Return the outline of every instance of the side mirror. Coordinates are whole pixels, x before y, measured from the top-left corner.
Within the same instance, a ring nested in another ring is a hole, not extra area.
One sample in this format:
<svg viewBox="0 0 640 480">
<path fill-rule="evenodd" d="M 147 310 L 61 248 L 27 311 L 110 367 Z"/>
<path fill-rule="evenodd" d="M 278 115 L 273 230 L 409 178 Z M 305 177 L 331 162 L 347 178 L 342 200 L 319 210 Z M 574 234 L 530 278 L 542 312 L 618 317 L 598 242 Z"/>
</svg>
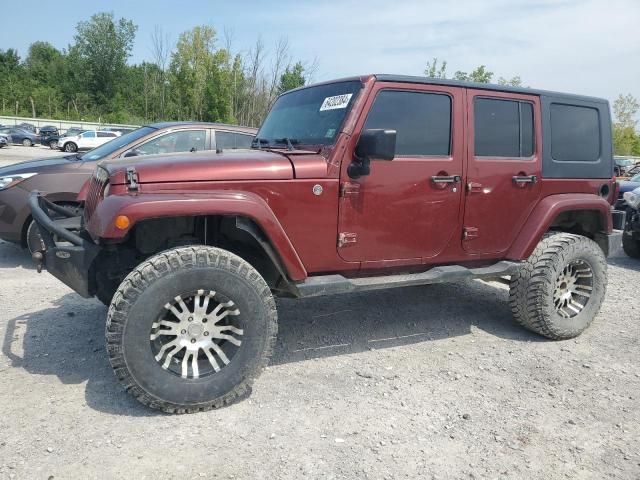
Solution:
<svg viewBox="0 0 640 480">
<path fill-rule="evenodd" d="M 138 156 L 138 151 L 134 149 L 131 149 L 124 154 L 124 158 L 126 158 Z"/>
<path fill-rule="evenodd" d="M 355 158 L 348 168 L 348 173 L 351 178 L 357 178 L 370 173 L 370 160 L 383 160 L 390 161 L 395 157 L 396 139 L 397 134 L 395 130 L 375 129 L 367 129 L 362 132 L 355 149 Z"/>
</svg>

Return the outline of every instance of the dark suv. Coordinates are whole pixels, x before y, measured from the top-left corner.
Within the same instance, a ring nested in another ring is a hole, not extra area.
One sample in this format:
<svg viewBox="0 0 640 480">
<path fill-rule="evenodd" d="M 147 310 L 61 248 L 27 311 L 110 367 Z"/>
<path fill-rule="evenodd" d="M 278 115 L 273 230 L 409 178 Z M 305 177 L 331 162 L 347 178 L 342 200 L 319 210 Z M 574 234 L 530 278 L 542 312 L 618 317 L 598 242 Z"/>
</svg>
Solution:
<svg viewBox="0 0 640 480">
<path fill-rule="evenodd" d="M 87 193 L 81 232 L 75 233 L 51 219 L 54 214 L 74 216 L 34 191 L 29 198 L 34 217 L 42 231 L 45 247 L 33 255 L 37 263 L 86 298 L 95 295 L 109 306 L 106 333 L 108 355 L 119 380 L 141 403 L 170 412 L 192 412 L 222 406 L 242 395 L 265 366 L 273 350 L 278 326 L 275 296 L 308 297 L 479 278 L 500 280 L 510 285 L 510 308 L 517 323 L 551 339 L 574 338 L 589 326 L 601 307 L 607 284 L 607 255 L 620 246 L 625 214 L 611 210 L 615 197 L 609 104 L 607 100 L 531 89 L 392 75 L 372 75 L 324 83 L 287 92 L 278 98 L 249 150 L 210 152 L 101 162 L 95 170 Z"/>
<path fill-rule="evenodd" d="M 60 136 L 57 127 L 48 125 L 46 126 L 40 127 L 39 131 L 40 139 L 40 143 L 44 146 L 48 146 L 52 149 L 56 149 L 58 145 L 58 141 Z"/>
</svg>

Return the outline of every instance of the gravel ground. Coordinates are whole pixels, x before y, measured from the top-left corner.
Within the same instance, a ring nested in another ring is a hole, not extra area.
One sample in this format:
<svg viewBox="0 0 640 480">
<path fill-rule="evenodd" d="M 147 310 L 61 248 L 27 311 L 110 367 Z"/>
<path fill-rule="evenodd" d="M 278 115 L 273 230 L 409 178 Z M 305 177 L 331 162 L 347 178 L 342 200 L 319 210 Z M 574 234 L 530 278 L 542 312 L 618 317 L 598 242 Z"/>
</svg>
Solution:
<svg viewBox="0 0 640 480">
<path fill-rule="evenodd" d="M 170 416 L 144 408 L 122 390 L 109 367 L 103 337 L 106 308 L 94 300 L 82 299 L 48 274 L 37 275 L 24 251 L 0 242 L 0 382 L 0 478 L 39 479 L 89 478 L 352 479 L 358 478 L 521 479 L 640 479 L 640 366 L 638 362 L 640 263 L 621 255 L 610 258 L 610 283 L 607 299 L 595 323 L 578 340 L 551 342 L 522 330 L 511 321 L 504 286 L 478 282 L 410 288 L 296 301 L 279 301 L 280 334 L 274 358 L 247 397 L 226 408 L 202 414 Z"/>
<path fill-rule="evenodd" d="M 48 158 L 65 155 L 63 154 L 65 153 L 58 150 L 53 150 L 48 147 L 44 147 L 40 145 L 30 147 L 14 146 L 0 148 L 0 167 L 37 158 Z"/>
</svg>

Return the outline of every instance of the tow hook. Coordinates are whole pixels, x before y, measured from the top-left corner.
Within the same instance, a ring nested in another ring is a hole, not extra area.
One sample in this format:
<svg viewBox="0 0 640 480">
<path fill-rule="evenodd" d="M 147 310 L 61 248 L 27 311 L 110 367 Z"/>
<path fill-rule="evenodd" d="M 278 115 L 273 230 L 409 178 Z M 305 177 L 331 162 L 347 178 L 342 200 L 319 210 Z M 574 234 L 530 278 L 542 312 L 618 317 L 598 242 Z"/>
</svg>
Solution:
<svg viewBox="0 0 640 480">
<path fill-rule="evenodd" d="M 41 251 L 37 251 L 32 254 L 32 258 L 36 265 L 37 271 L 39 273 L 41 273 L 43 268 L 43 255 Z"/>
</svg>

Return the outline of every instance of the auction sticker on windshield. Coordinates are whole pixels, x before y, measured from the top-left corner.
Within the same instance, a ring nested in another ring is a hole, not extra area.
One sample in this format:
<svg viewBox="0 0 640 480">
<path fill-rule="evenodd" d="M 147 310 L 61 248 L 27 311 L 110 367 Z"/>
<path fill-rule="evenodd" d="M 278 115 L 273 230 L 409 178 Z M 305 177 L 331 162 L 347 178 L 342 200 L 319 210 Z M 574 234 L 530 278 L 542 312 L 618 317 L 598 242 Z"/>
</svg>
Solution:
<svg viewBox="0 0 640 480">
<path fill-rule="evenodd" d="M 353 94 L 349 93 L 350 94 L 346 94 L 328 97 L 325 98 L 320 108 L 320 111 L 330 110 L 337 109 L 342 109 L 346 108 Z"/>
</svg>

